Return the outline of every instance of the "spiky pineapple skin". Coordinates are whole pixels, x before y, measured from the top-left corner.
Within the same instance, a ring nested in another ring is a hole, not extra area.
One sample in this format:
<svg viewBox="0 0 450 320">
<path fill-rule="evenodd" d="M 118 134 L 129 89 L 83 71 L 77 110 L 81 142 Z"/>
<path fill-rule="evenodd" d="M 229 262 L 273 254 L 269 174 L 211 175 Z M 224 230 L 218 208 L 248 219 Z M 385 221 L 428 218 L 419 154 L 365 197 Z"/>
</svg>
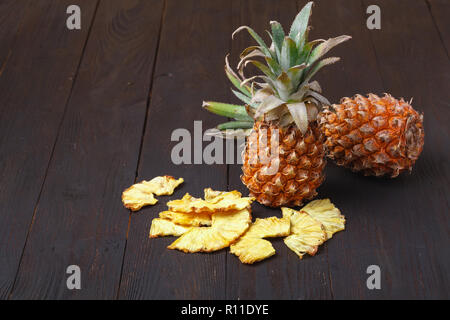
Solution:
<svg viewBox="0 0 450 320">
<path fill-rule="evenodd" d="M 325 145 L 328 157 L 334 160 L 338 165 L 346 167 L 356 172 L 361 172 L 365 175 L 381 176 L 386 175 L 397 177 L 402 171 L 411 171 L 413 166 L 423 149 L 424 141 L 423 116 L 416 111 L 406 102 L 402 99 L 398 100 L 387 94 L 382 97 L 370 93 L 367 97 L 356 95 L 352 98 L 344 97 L 340 103 L 324 109 L 319 115 L 320 128 L 326 137 Z"/>
<path fill-rule="evenodd" d="M 325 178 L 323 170 L 326 164 L 324 142 L 324 137 L 316 122 L 311 123 L 304 136 L 295 125 L 280 129 L 277 125 L 258 120 L 254 125 L 253 129 L 248 138 L 244 153 L 241 179 L 250 191 L 250 195 L 256 198 L 259 203 L 270 207 L 291 206 L 300 206 L 306 200 L 314 198 L 317 194 L 316 189 L 321 185 Z M 268 171 L 269 165 L 266 158 L 260 156 L 265 154 L 276 165 L 271 168 L 279 168 L 276 172 Z M 272 147 L 270 138 L 276 129 L 279 139 L 275 139 L 275 146 Z M 270 150 L 277 150 L 278 156 L 270 157 Z"/>
</svg>

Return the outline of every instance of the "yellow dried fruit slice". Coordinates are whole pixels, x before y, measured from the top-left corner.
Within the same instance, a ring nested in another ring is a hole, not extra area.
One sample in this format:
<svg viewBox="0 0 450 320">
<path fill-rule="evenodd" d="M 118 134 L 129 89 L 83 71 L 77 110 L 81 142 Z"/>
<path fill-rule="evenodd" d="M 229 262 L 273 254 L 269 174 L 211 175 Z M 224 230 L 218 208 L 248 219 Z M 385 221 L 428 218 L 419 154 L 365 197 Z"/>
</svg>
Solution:
<svg viewBox="0 0 450 320">
<path fill-rule="evenodd" d="M 143 207 L 147 205 L 155 205 L 158 201 L 154 196 L 152 192 L 149 192 L 147 187 L 144 184 L 140 183 L 132 186 L 124 191 L 122 195 L 122 201 L 125 207 L 134 211 L 138 211 Z"/>
<path fill-rule="evenodd" d="M 143 181 L 139 183 L 132 186 L 124 191 L 122 195 L 122 201 L 125 207 L 134 211 L 138 211 L 143 207 L 149 205 L 155 205 L 158 201 L 153 195 L 169 195 L 173 194 L 175 188 L 184 182 L 183 178 L 176 179 L 170 176 L 159 176 L 161 177 L 156 177 L 149 181 Z"/>
<path fill-rule="evenodd" d="M 291 216 L 297 212 L 299 212 L 295 210 L 287 207 L 282 207 L 281 210 L 282 210 L 282 214 L 283 218 L 289 218 L 289 220 Z"/>
<path fill-rule="evenodd" d="M 230 252 L 238 257 L 242 263 L 251 264 L 265 259 L 275 254 L 275 250 L 269 241 L 262 239 L 263 238 L 288 236 L 290 232 L 290 222 L 289 218 L 283 218 L 271 217 L 264 219 L 258 219 L 254 222 L 243 236 L 234 244 L 230 246 Z"/>
<path fill-rule="evenodd" d="M 249 207 L 254 200 L 254 197 L 240 197 L 240 193 L 236 192 L 226 192 L 207 201 L 202 199 L 192 197 L 188 192 L 182 199 L 170 201 L 167 205 L 170 211 L 186 213 L 209 213 L 211 214 L 219 212 L 228 212 L 239 211 Z"/>
<path fill-rule="evenodd" d="M 291 235 L 284 239 L 285 244 L 301 258 L 307 253 L 311 255 L 315 255 L 319 245 L 326 241 L 326 233 L 322 224 L 304 212 L 292 210 L 293 209 L 288 210 L 284 209 L 283 213 L 286 218 L 290 216 L 291 224 Z"/>
<path fill-rule="evenodd" d="M 142 181 L 141 183 L 147 187 L 147 191 L 153 193 L 158 196 L 165 195 L 172 195 L 176 187 L 177 187 L 184 182 L 184 178 L 175 179 L 174 177 L 166 175 L 167 176 L 162 176 L 156 177 L 149 181 Z"/>
<path fill-rule="evenodd" d="M 251 215 L 249 209 L 245 209 L 229 213 L 220 212 L 212 214 L 212 223 L 211 227 L 194 227 L 180 237 L 167 248 L 172 249 L 176 249 L 187 253 L 202 252 L 210 252 L 219 250 L 229 246 L 232 243 L 238 239 L 248 229 L 251 222 Z"/>
<path fill-rule="evenodd" d="M 164 211 L 159 214 L 160 218 L 166 219 L 171 221 L 174 223 L 182 225 L 199 227 L 200 226 L 211 226 L 212 220 L 210 213 L 196 213 L 198 214 L 185 213 L 169 211 Z"/>
<path fill-rule="evenodd" d="M 250 227 L 243 237 L 269 238 L 272 237 L 282 237 L 290 235 L 290 219 L 286 218 L 269 217 L 264 219 L 257 218 L 253 224 Z"/>
<path fill-rule="evenodd" d="M 152 219 L 152 223 L 150 231 L 150 238 L 162 237 L 167 236 L 180 236 L 182 235 L 191 229 L 191 227 L 178 225 L 169 220 L 158 218 Z"/>
<path fill-rule="evenodd" d="M 226 191 L 217 191 L 210 188 L 206 188 L 205 190 L 204 188 L 204 199 L 207 201 L 212 201 L 216 198 L 228 192 Z M 240 198 L 242 196 L 238 191 L 234 191 L 233 194 L 238 198 Z"/>
<path fill-rule="evenodd" d="M 261 261 L 270 257 L 275 254 L 275 250 L 270 242 L 266 240 L 259 238 L 253 238 L 251 237 L 249 238 L 240 239 L 236 244 L 233 244 L 230 248 L 230 252 L 239 257 L 240 262 L 247 264 L 252 264 Z"/>
<path fill-rule="evenodd" d="M 321 200 L 316 200 L 311 202 L 300 210 L 308 213 L 312 217 L 318 221 L 323 224 L 324 227 L 327 234 L 327 239 L 331 239 L 334 234 L 345 229 L 345 216 L 342 215 L 339 209 L 335 207 L 333 203 L 331 203 L 330 199 L 325 199 Z"/>
</svg>

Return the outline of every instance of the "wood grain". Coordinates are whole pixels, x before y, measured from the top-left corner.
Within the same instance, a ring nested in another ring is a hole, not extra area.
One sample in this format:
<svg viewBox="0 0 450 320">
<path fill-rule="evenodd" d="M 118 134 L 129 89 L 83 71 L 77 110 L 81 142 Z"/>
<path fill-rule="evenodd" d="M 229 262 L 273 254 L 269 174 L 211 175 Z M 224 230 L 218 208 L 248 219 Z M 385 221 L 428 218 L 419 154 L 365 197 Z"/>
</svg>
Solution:
<svg viewBox="0 0 450 320">
<path fill-rule="evenodd" d="M 194 121 L 201 120 L 204 130 L 213 127 L 219 118 L 201 109 L 202 100 L 207 99 L 222 100 L 228 95 L 228 85 L 223 74 L 224 57 L 230 46 L 231 25 L 230 6 L 214 1 L 171 1 L 167 1 L 155 74 L 147 123 L 139 166 L 137 180 L 149 179 L 155 176 L 166 174 L 186 179 L 184 185 L 170 197 L 160 197 L 159 204 L 132 215 L 126 251 L 120 297 L 122 299 L 223 299 L 225 295 L 225 250 L 210 254 L 187 254 L 177 251 L 171 251 L 166 248 L 175 238 L 148 239 L 152 219 L 166 208 L 165 203 L 171 199 L 181 198 L 184 193 L 188 192 L 194 196 L 203 196 L 203 189 L 209 187 L 219 190 L 226 190 L 226 165 L 201 165 L 189 164 L 175 165 L 171 159 L 171 150 L 178 142 L 171 142 L 172 132 L 176 129 L 186 129 L 193 134 L 194 130 Z"/>
<path fill-rule="evenodd" d="M 29 1 L 27 0 L 5 0 L 0 3 L 0 73 L 0 77 L 3 72 L 5 68 L 8 61 L 12 54 L 12 46 L 16 38 L 21 25 L 22 19 L 26 11 Z"/>
<path fill-rule="evenodd" d="M 373 206 L 372 197 L 373 179 L 354 174 L 346 169 L 336 167 L 330 159 L 326 169 L 326 180 L 320 188 L 318 198 L 329 198 L 342 212 L 346 217 L 346 230 L 337 234 L 330 240 L 325 243 L 329 266 L 333 295 L 334 299 L 367 298 L 378 292 L 370 292 L 366 286 L 366 269 L 369 265 L 374 264 L 374 256 L 379 256 L 375 236 L 370 228 L 373 224 L 377 225 L 377 206 Z M 311 33 L 312 38 L 321 38 L 326 39 L 344 34 L 352 36 L 351 40 L 335 48 L 327 55 L 341 57 L 341 61 L 331 66 L 322 69 L 317 78 L 321 85 L 325 94 L 332 103 L 338 103 L 343 96 L 352 96 L 357 93 L 365 94 L 369 92 L 381 93 L 384 89 L 378 66 L 377 59 L 368 31 L 365 25 L 365 10 L 360 1 L 321 1 L 314 9 L 312 20 L 314 28 Z"/>
<path fill-rule="evenodd" d="M 386 284 L 380 295 L 387 298 L 420 298 L 431 299 L 439 297 L 449 297 L 449 270 L 450 252 L 441 249 L 449 246 L 449 222 L 447 213 L 449 209 L 449 173 L 448 130 L 450 94 L 448 90 L 448 80 L 450 76 L 450 63 L 432 21 L 431 14 L 423 14 L 428 9 L 424 1 L 403 1 L 378 1 L 384 16 L 383 21 L 384 25 L 380 31 L 370 33 L 378 59 L 385 89 L 397 97 L 414 98 L 413 106 L 424 113 L 425 137 L 425 148 L 411 176 L 406 175 L 397 180 L 375 181 L 377 187 L 373 192 L 380 199 L 384 199 L 380 207 L 376 201 L 373 205 L 382 220 L 377 220 L 377 246 L 383 255 L 380 259 L 380 266 L 385 269 Z"/>
<path fill-rule="evenodd" d="M 445 0 L 426 0 L 432 15 L 433 21 L 435 25 L 438 30 L 439 36 L 442 42 L 446 49 L 447 56 L 450 56 L 450 23 L 448 23 L 448 19 L 450 15 L 450 2 Z"/>
<path fill-rule="evenodd" d="M 2 28 L 9 24 L 8 32 L 0 31 L 1 55 L 7 54 L 0 76 L 0 261 L 0 298 L 7 298 L 13 285 L 35 208 L 42 186 L 57 136 L 58 130 L 73 83 L 72 79 L 76 74 L 94 11 L 96 3 L 91 1 L 80 1 L 84 8 L 84 21 L 86 28 L 76 32 L 68 32 L 65 28 L 65 11 L 70 1 L 49 1 L 45 0 L 32 2 L 26 7 L 27 2 L 19 1 L 15 5 L 8 2 L 2 2 Z M 24 14 L 22 21 L 13 22 L 10 18 L 20 20 L 19 10 Z M 16 34 L 19 28 L 17 23 L 21 24 L 20 31 Z M 19 3 L 23 5 L 21 9 Z"/>
<path fill-rule="evenodd" d="M 161 1 L 130 1 L 108 0 L 100 3 L 79 72 L 60 132 L 38 207 L 11 298 L 16 299 L 115 299 L 118 290 L 128 222 L 128 212 L 123 209 L 120 196 L 123 189 L 133 181 L 146 109 L 146 104 L 157 44 L 157 36 L 163 6 Z M 66 268 L 70 265 L 78 265 L 81 269 L 81 290 L 68 290 L 66 286 Z"/>
<path fill-rule="evenodd" d="M 337 234 L 322 246 L 316 256 L 301 260 L 278 239 L 272 241 L 277 252 L 273 258 L 251 266 L 244 265 L 227 249 L 211 254 L 186 254 L 166 248 L 175 238 L 147 239 L 151 222 L 171 199 L 180 198 L 187 192 L 200 197 L 205 187 L 249 193 L 240 181 L 240 164 L 174 164 L 171 158 L 172 149 L 179 141 L 170 141 L 173 130 L 185 128 L 194 135 L 194 121 L 202 121 L 203 131 L 225 120 L 201 109 L 202 100 L 238 102 L 229 89 L 231 85 L 223 73 L 224 57 L 229 52 L 233 67 L 242 49 L 254 42 L 244 31 L 231 40 L 231 31 L 243 24 L 251 26 L 266 39 L 270 20 L 279 20 L 286 30 L 306 0 L 234 0 L 230 1 L 184 0 L 134 0 L 76 1 L 82 10 L 82 30 L 69 32 L 65 27 L 67 0 L 2 0 L 0 4 L 0 299 L 385 299 L 448 299 L 450 283 L 449 222 L 449 136 L 450 94 L 447 86 L 450 79 L 448 5 L 447 0 L 318 0 L 313 9 L 311 38 L 326 38 L 348 33 L 354 38 L 331 51 L 329 56 L 339 56 L 343 60 L 320 71 L 317 77 L 330 101 L 337 102 L 345 95 L 388 92 L 397 97 L 414 98 L 413 106 L 425 114 L 425 149 L 411 174 L 392 179 L 366 177 L 335 166 L 330 160 L 326 170 L 327 179 L 319 189 L 319 198 L 330 198 L 347 218 L 346 230 Z M 121 192 L 135 182 L 163 174 L 183 177 L 186 182 L 169 197 L 159 197 L 159 204 L 132 214 L 121 205 Z M 66 287 L 66 267 L 73 264 L 80 265 L 82 274 L 82 290 L 69 291 Z M 366 9 L 372 3 L 381 7 L 381 30 L 367 30 Z M 382 290 L 367 290 L 368 265 L 380 265 Z M 267 208 L 254 203 L 253 217 L 280 216 L 280 210 Z"/>
</svg>

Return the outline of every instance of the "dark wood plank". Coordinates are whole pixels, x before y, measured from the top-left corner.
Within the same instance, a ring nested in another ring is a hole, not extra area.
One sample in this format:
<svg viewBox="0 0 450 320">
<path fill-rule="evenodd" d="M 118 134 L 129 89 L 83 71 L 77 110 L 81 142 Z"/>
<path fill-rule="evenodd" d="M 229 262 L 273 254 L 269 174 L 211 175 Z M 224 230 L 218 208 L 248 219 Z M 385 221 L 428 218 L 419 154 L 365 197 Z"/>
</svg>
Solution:
<svg viewBox="0 0 450 320">
<path fill-rule="evenodd" d="M 448 80 L 450 76 L 450 64 L 430 14 L 426 14 L 427 10 L 426 2 L 420 1 L 403 1 L 374 1 L 380 5 L 383 15 L 383 25 L 380 32 L 370 32 L 377 55 L 385 89 L 395 95 L 414 99 L 413 105 L 425 114 L 425 149 L 411 176 L 404 176 L 394 181 L 374 180 L 374 193 L 384 202 L 379 206 L 372 198 L 373 214 L 380 217 L 373 236 L 377 238 L 376 248 L 380 252 L 379 261 L 383 272 L 385 285 L 381 295 L 388 298 L 449 298 L 449 272 L 450 252 L 441 249 L 449 246 L 449 222 L 447 212 L 449 212 L 449 169 L 447 164 L 450 158 L 448 146 L 448 130 L 450 94 L 448 90 Z M 364 5 L 369 5 L 367 0 Z"/>
<path fill-rule="evenodd" d="M 19 30 L 22 19 L 25 13 L 28 6 L 29 0 L 5 0 L 0 3 L 0 76 L 5 68 L 8 61 L 12 54 L 12 46 Z"/>
<path fill-rule="evenodd" d="M 326 10 L 328 15 L 318 23 L 317 31 L 332 27 L 338 34 L 347 33 L 353 36 L 352 41 L 336 50 L 336 54 L 344 59 L 338 66 L 329 68 L 319 77 L 329 97 L 336 101 L 342 96 L 371 92 L 381 94 L 384 90 L 398 96 L 415 97 L 415 106 L 424 112 L 427 135 L 426 147 L 411 176 L 402 176 L 394 180 L 364 177 L 330 164 L 327 169 L 327 179 L 320 191 L 320 197 L 330 197 L 347 217 L 347 230 L 335 236 L 327 245 L 334 297 L 338 299 L 409 298 L 447 297 L 448 254 L 441 251 L 440 246 L 448 246 L 448 221 L 442 212 L 448 212 L 446 195 L 448 190 L 448 171 L 441 159 L 448 158 L 448 153 L 444 147 L 445 138 L 429 139 L 447 134 L 445 128 L 433 114 L 439 110 L 443 118 L 447 117 L 445 91 L 443 87 L 448 63 L 423 2 L 375 2 L 380 5 L 382 12 L 382 30 L 370 31 L 365 28 L 366 7 L 374 2 L 343 2 L 333 1 Z M 368 290 L 366 286 L 366 268 L 373 264 L 379 265 L 382 273 L 382 290 Z M 431 90 L 427 83 L 437 84 L 435 90 Z M 425 48 L 438 47 L 436 51 Z M 354 21 L 350 25 L 344 21 Z M 397 12 L 402 12 L 401 19 Z M 318 6 L 318 11 L 324 9 Z"/>
<path fill-rule="evenodd" d="M 446 0 L 426 0 L 428 4 L 432 14 L 433 20 L 440 34 L 441 40 L 446 49 L 447 55 L 449 57 L 450 49 L 450 23 L 448 22 L 450 14 L 450 2 Z"/>
<path fill-rule="evenodd" d="M 8 63 L 4 64 L 0 77 L 0 236 L 0 298 L 6 298 L 11 290 L 17 270 L 38 197 L 41 189 L 63 114 L 72 86 L 72 79 L 76 73 L 96 5 L 94 1 L 79 1 L 83 7 L 84 27 L 81 31 L 70 32 L 65 28 L 66 10 L 71 1 L 31 1 L 28 8 L 25 1 L 14 3 L 2 1 L 2 18 L 6 13 L 11 16 L 3 19 L 0 33 L 2 37 L 1 56 L 7 55 Z M 11 18 L 20 18 L 19 10 L 25 10 L 19 33 L 15 34 L 19 27 L 12 21 L 6 22 Z M 4 12 L 13 9 L 18 12 Z"/>
<path fill-rule="evenodd" d="M 128 212 L 123 209 L 120 198 L 122 189 L 133 181 L 144 121 L 148 93 L 158 38 L 158 32 L 163 5 L 162 1 L 131 1 L 109 0 L 100 3 L 83 59 L 63 123 L 29 237 L 12 295 L 13 299 L 33 298 L 58 299 L 90 298 L 94 299 L 111 299 L 117 297 L 128 222 Z M 73 264 L 81 267 L 81 290 L 69 291 L 66 286 L 66 268 Z"/>
<path fill-rule="evenodd" d="M 366 268 L 370 265 L 375 263 L 374 259 L 379 255 L 371 226 L 377 223 L 377 207 L 371 202 L 364 204 L 371 198 L 378 199 L 379 190 L 373 191 L 372 180 L 352 173 L 345 169 L 336 167 L 330 159 L 326 169 L 326 180 L 319 190 L 318 198 L 330 198 L 347 218 L 346 230 L 337 234 L 330 240 L 325 243 L 329 265 L 334 299 L 353 299 L 369 297 L 371 293 L 366 287 Z M 357 93 L 383 92 L 382 80 L 378 69 L 377 60 L 365 22 L 365 9 L 358 0 L 354 1 L 338 0 L 340 1 L 322 1 L 315 6 L 312 18 L 314 28 L 311 33 L 312 38 L 328 38 L 345 34 L 353 36 L 351 40 L 335 48 L 327 55 L 341 57 L 341 61 L 331 66 L 322 69 L 317 78 L 321 84 L 325 94 L 332 103 L 338 103 L 341 97 L 352 96 Z M 363 202 L 360 197 L 365 197 Z"/>
<path fill-rule="evenodd" d="M 286 247 L 282 239 L 276 239 L 272 241 L 277 252 L 275 256 L 260 263 L 250 266 L 242 264 L 235 256 L 228 253 L 227 262 L 227 298 L 234 299 L 315 299 L 332 297 L 325 246 L 321 248 L 315 257 L 306 257 L 301 261 L 296 254 Z M 263 30 L 270 29 L 269 21 L 277 20 L 288 30 L 296 14 L 307 1 L 303 1 L 298 7 L 295 1 L 234 1 L 233 6 L 234 28 L 243 25 L 249 25 L 266 38 Z M 229 173 L 230 189 L 236 189 L 245 194 L 249 193 L 240 180 L 241 165 L 230 165 Z M 232 54 L 235 59 L 242 50 L 253 42 L 249 36 L 243 33 L 238 35 L 232 44 L 233 48 Z M 281 216 L 281 209 L 269 209 L 255 202 L 253 206 L 253 218 L 274 216 Z M 319 19 L 318 13 L 313 13 L 314 21 Z"/>
<path fill-rule="evenodd" d="M 171 142 L 171 134 L 175 129 L 186 128 L 193 136 L 194 120 L 201 120 L 204 130 L 214 126 L 220 118 L 202 110 L 201 105 L 203 99 L 225 100 L 229 86 L 223 74 L 224 55 L 230 50 L 231 20 L 231 9 L 229 5 L 219 1 L 197 0 L 183 1 L 167 0 L 155 75 L 148 120 L 145 133 L 137 180 L 148 179 L 161 174 L 166 174 L 184 178 L 186 183 L 170 197 L 161 197 L 158 204 L 132 216 L 127 245 L 120 294 L 120 298 L 127 299 L 221 299 L 225 297 L 225 250 L 211 254 L 187 254 L 177 251 L 171 251 L 166 248 L 175 238 L 148 239 L 152 219 L 158 216 L 159 212 L 166 209 L 165 205 L 168 200 L 182 197 L 187 191 L 194 196 L 203 196 L 203 188 L 210 187 L 220 190 L 226 190 L 226 165 L 193 165 L 188 164 L 176 165 L 171 161 L 171 150 L 179 142 Z"/>
</svg>

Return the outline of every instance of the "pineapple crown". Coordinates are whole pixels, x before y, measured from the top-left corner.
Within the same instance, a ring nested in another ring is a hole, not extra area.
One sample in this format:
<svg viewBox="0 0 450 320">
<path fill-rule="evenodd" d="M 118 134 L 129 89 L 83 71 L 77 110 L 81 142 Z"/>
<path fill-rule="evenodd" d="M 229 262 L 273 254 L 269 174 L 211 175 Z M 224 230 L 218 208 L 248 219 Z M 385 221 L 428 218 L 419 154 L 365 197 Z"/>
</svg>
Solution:
<svg viewBox="0 0 450 320">
<path fill-rule="evenodd" d="M 259 35 L 251 28 L 243 25 L 234 31 L 232 38 L 240 31 L 247 30 L 257 44 L 244 49 L 240 56 L 240 60 L 237 66 L 237 74 L 230 66 L 227 55 L 225 59 L 225 73 L 236 89 L 231 91 L 246 105 L 237 105 L 215 102 L 204 102 L 203 107 L 213 113 L 235 119 L 236 120 L 221 124 L 217 128 L 226 132 L 225 137 L 233 137 L 253 127 L 254 120 L 277 121 L 279 126 L 285 127 L 294 123 L 304 135 L 307 130 L 309 121 L 315 121 L 318 113 L 324 105 L 330 104 L 326 98 L 321 95 L 321 87 L 317 81 L 310 82 L 312 78 L 319 70 L 325 66 L 340 61 L 339 57 L 322 58 L 330 49 L 352 37 L 344 35 L 326 40 L 308 40 L 308 35 L 311 28 L 309 24 L 313 2 L 308 2 L 295 18 L 287 36 L 280 23 L 276 21 L 270 21 L 271 32 L 267 31 L 272 42 L 269 48 Z M 254 65 L 262 74 L 246 78 L 243 70 L 250 64 Z"/>
</svg>

